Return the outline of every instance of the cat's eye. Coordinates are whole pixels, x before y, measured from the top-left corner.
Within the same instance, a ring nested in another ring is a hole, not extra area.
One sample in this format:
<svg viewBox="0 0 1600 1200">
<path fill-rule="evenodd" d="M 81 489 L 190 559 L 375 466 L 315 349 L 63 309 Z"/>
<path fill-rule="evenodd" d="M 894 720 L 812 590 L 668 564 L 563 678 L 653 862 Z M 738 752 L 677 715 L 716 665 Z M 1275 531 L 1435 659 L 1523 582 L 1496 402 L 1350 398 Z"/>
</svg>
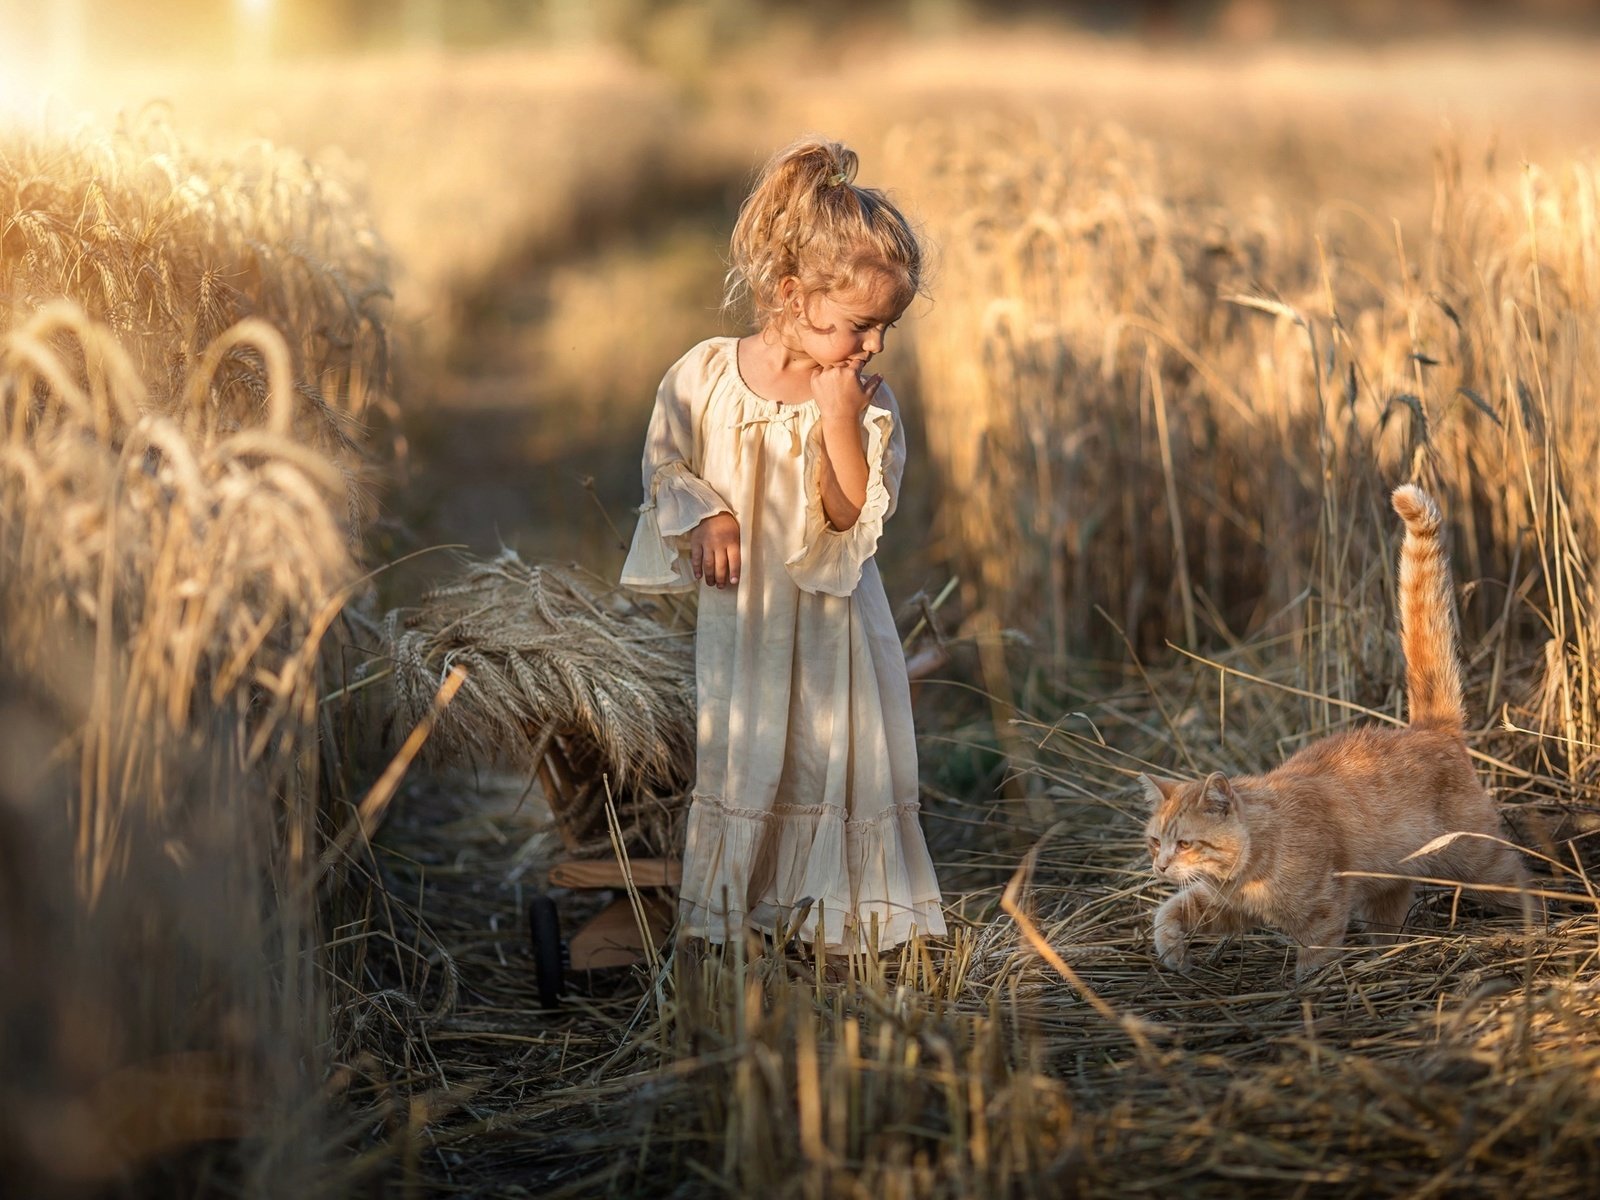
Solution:
<svg viewBox="0 0 1600 1200">
<path fill-rule="evenodd" d="M 1179 850 L 1187 850 L 1191 848 L 1192 843 L 1188 840 L 1179 840 L 1177 844 Z"/>
</svg>

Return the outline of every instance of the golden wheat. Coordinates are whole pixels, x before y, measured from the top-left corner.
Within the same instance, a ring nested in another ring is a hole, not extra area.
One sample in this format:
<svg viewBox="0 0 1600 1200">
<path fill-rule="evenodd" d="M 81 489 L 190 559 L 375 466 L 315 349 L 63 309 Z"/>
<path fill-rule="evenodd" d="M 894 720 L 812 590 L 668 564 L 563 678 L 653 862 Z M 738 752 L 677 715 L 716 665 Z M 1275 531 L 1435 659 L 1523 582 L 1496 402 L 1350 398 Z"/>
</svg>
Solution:
<svg viewBox="0 0 1600 1200">
<path fill-rule="evenodd" d="M 559 782 L 546 773 L 547 785 L 571 787 L 571 795 L 548 795 L 552 807 L 582 798 L 587 810 L 556 813 L 575 840 L 586 836 L 604 850 L 610 846 L 595 823 L 607 786 L 630 797 L 621 807 L 639 846 L 658 854 L 677 854 L 696 745 L 692 631 L 653 614 L 642 598 L 628 596 L 572 569 L 524 563 L 507 549 L 493 560 L 466 563 L 457 575 L 432 589 L 415 609 L 392 611 L 384 622 L 383 656 L 390 664 L 393 714 L 400 728 L 408 729 L 424 718 L 441 679 L 454 667 L 468 674 L 460 695 L 442 715 L 427 748 L 428 762 L 500 766 L 533 778 L 556 745 L 562 758 L 558 770 L 577 777 Z"/>
<path fill-rule="evenodd" d="M 1552 176 L 1530 170 L 1516 191 L 1497 179 L 1464 183 L 1458 153 L 1446 146 L 1427 240 L 1411 248 L 1397 232 L 1390 263 L 1339 258 L 1330 245 L 1290 247 L 1282 237 L 1201 202 L 1179 203 L 1147 144 L 1110 131 L 1056 133 L 1048 123 L 994 122 L 906 130 L 895 144 L 929 204 L 949 296 L 920 325 L 916 348 L 931 451 L 942 476 L 962 482 L 963 502 L 942 514 L 953 551 L 972 583 L 970 601 L 1011 624 L 1043 625 L 1057 654 L 1103 644 L 1111 631 L 1094 613 L 1105 605 L 1139 649 L 1237 636 L 1286 611 L 1316 670 L 1306 684 L 1335 699 L 1370 702 L 1393 693 L 1393 640 L 1365 616 L 1385 596 L 1387 571 L 1364 543 L 1383 536 L 1379 499 L 1396 478 L 1418 477 L 1443 492 L 1464 533 L 1457 555 L 1463 577 L 1498 579 L 1532 606 L 1519 612 L 1480 593 L 1475 629 L 1494 627 L 1500 654 L 1525 669 L 1546 625 L 1553 645 L 1538 699 L 1509 695 L 1503 670 L 1489 689 L 1489 706 L 1520 699 L 1536 727 L 1560 734 L 1576 775 L 1588 773 L 1599 696 L 1581 663 L 1594 638 L 1591 566 L 1600 547 L 1593 464 L 1600 434 L 1584 385 L 1598 365 L 1582 331 L 1596 320 L 1594 165 L 1580 161 Z"/>
<path fill-rule="evenodd" d="M 19 842 L 49 853 L 81 916 L 52 958 L 63 1003 L 88 1008 L 107 1029 L 81 1060 L 50 1058 L 62 1106 L 48 1138 L 33 1121 L 24 1166 L 38 1178 L 93 1183 L 197 1141 L 257 1127 L 271 1139 L 298 1137 L 315 1083 L 297 1072 L 319 1054 L 323 982 L 307 967 L 319 946 L 312 883 L 323 821 L 318 716 L 325 638 L 356 580 L 355 546 L 365 505 L 359 480 L 369 456 L 358 419 L 384 394 L 383 261 L 361 217 L 328 179 L 266 146 L 218 161 L 189 154 L 168 136 L 152 130 L 97 139 L 9 138 L 0 149 L 0 640 L 14 690 L 58 698 L 46 755 L 71 778 L 10 791 Z M 253 1167 L 284 1186 L 319 1152 L 278 1143 Z M 123 1010 L 108 1016 L 96 991 L 126 971 L 151 972 L 150 984 L 122 989 Z M 183 1095 L 230 1095 L 234 1117 Z M 144 1116 L 128 1100 L 144 1088 L 154 1107 Z M 127 938 L 127 915 L 153 922 Z"/>
<path fill-rule="evenodd" d="M 1256 767 L 1330 726 L 1398 712 L 1385 485 L 1413 472 L 1446 495 L 1465 579 L 1478 762 L 1493 786 L 1545 807 L 1592 801 L 1596 760 L 1596 423 L 1587 405 L 1597 291 L 1594 164 L 1477 177 L 1448 140 L 1432 181 L 1409 146 L 1349 185 L 1384 208 L 1352 219 L 1345 192 L 1294 202 L 1289 178 L 1337 182 L 1397 99 L 1370 64 L 1335 71 L 1343 112 L 1305 141 L 1297 122 L 1237 122 L 1252 96 L 1194 102 L 1235 70 L 1153 71 L 1096 47 L 1070 85 L 1143 110 L 1135 134 L 1064 111 L 1061 62 L 1034 60 L 1032 85 L 988 64 L 979 80 L 963 43 L 957 107 L 981 85 L 1057 106 L 1055 119 L 947 118 L 911 129 L 881 171 L 922 208 L 946 259 L 935 309 L 913 334 L 935 468 L 958 486 L 937 516 L 979 616 L 1047 632 L 1026 681 L 1045 712 L 999 731 L 1038 793 L 1030 810 L 991 821 L 988 795 L 927 806 L 963 919 L 949 946 L 911 947 L 897 960 L 823 964 L 773 948 L 678 956 L 644 986 L 596 987 L 567 1019 L 535 1012 L 512 912 L 548 830 L 502 819 L 451 785 L 449 823 L 409 806 L 359 865 L 374 886 L 332 894 L 336 943 L 316 960 L 303 905 L 272 906 L 316 861 L 332 703 L 371 679 L 319 681 L 321 636 L 347 584 L 361 433 L 383 354 L 375 250 L 332 184 L 265 150 L 223 165 L 171 147 L 182 171 L 53 143 L 19 151 L 4 228 L 6 441 L 0 446 L 9 656 L 72 659 L 36 633 L 58 616 L 90 632 L 91 686 L 58 741 L 73 777 L 49 795 L 81 805 L 79 854 L 100 865 L 102 912 L 150 910 L 131 882 L 155 859 L 160 886 L 230 896 L 228 912 L 272 912 L 281 974 L 259 970 L 268 936 L 247 921 L 196 922 L 209 941 L 245 947 L 190 989 L 137 991 L 139 1013 L 202 1011 L 190 1026 L 120 1048 L 106 1088 L 0 1081 L 0 1125 L 21 1129 L 29 1163 L 92 1159 L 68 1117 L 118 1114 L 117 1095 L 167 1096 L 162 1079 L 277 1097 L 276 1122 L 252 1119 L 259 1189 L 299 1194 L 282 1147 L 314 1147 L 320 1067 L 367 1119 L 347 1171 L 314 1177 L 334 1195 L 389 1163 L 405 1183 L 490 1192 L 511 1187 L 794 1195 L 1324 1194 L 1503 1195 L 1507 1178 L 1549 1195 L 1587 1195 L 1595 1170 L 1593 914 L 1580 853 L 1553 868 L 1567 915 L 1547 936 L 1490 920 L 1459 923 L 1449 894 L 1429 903 L 1403 945 L 1352 949 L 1333 978 L 1289 992 L 1266 944 L 1219 945 L 1193 981 L 1159 973 L 1146 945 L 1151 891 L 1124 799 L 1133 770 Z M 555 247 L 591 207 L 672 177 L 690 141 L 653 81 L 586 80 L 568 104 L 513 60 L 476 82 L 470 64 L 356 65 L 326 89 L 286 73 L 299 115 L 349 105 L 345 126 L 390 132 L 410 109 L 427 111 L 432 168 L 420 182 L 411 149 L 376 148 L 375 183 L 433 296 L 480 280 L 523 243 Z M 617 615 L 596 591 L 511 563 L 485 564 L 388 630 L 400 724 L 433 708 L 441 675 L 464 657 L 474 670 L 438 723 L 436 752 L 520 753 L 540 712 L 611 738 L 618 771 L 688 739 L 607 687 Z M 794 91 L 905 112 L 928 108 L 903 65 L 874 60 L 851 84 Z M 267 815 L 269 826 L 151 844 L 134 812 Z M 1076 666 L 1071 651 L 1162 652 L 1168 637 L 1200 657 L 1113 672 Z M 624 653 L 682 714 L 683 646 L 641 659 Z M 17 962 L 64 973 L 43 920 L 24 925 Z M 152 962 L 134 919 L 101 927 L 92 949 L 114 965 L 131 942 Z M 164 267 L 120 259 L 190 209 Z M 589 349 L 561 386 L 584 395 L 616 364 Z M 40 672 L 5 719 L 69 692 Z M 615 314 L 603 284 L 578 290 L 587 327 Z M 50 838 L 5 828 L 6 871 Z M 987 728 L 936 732 L 929 747 L 994 740 Z M 737 87 L 770 87 L 766 62 L 740 64 Z M 314 959 L 332 982 L 332 1006 L 298 968 Z M 292 227 L 325 239 L 303 255 L 279 235 Z M 1226 128 L 1185 152 L 1174 143 L 1204 124 Z M 596 646 L 553 640 L 576 616 Z M 73 1026 L 121 1026 L 94 1004 Z M 481 140 L 453 135 L 510 110 Z M 28 1001 L 75 1011 L 45 984 Z M 198 770 L 176 751 L 220 747 Z M 811 110 L 761 140 L 820 123 Z M 223 1051 L 223 1071 L 180 1054 Z M 1273 94 L 1304 101 L 1324 78 Z M 1274 194 L 1251 205 L 1239 177 Z M 121 996 L 111 969 L 92 994 Z"/>
</svg>

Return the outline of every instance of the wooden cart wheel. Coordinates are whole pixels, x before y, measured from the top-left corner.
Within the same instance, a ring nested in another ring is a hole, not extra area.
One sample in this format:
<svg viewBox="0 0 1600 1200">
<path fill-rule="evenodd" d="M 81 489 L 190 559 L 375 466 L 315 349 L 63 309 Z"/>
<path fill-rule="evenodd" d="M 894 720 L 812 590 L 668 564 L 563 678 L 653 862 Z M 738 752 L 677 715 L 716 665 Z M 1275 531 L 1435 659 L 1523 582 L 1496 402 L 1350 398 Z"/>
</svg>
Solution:
<svg viewBox="0 0 1600 1200">
<path fill-rule="evenodd" d="M 551 1009 L 557 1008 L 564 989 L 566 948 L 561 939 L 558 914 L 555 903 L 548 895 L 534 896 L 529 907 L 529 920 L 537 990 L 542 1008 Z"/>
</svg>

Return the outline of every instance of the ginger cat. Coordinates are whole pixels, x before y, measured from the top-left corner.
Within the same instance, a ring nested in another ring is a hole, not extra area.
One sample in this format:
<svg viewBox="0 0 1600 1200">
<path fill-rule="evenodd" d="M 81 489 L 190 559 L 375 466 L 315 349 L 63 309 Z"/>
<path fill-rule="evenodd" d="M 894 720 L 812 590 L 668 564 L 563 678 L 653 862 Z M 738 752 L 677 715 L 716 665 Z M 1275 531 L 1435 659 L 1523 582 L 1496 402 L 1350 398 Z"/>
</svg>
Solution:
<svg viewBox="0 0 1600 1200">
<path fill-rule="evenodd" d="M 1515 849 L 1477 837 L 1460 837 L 1426 856 L 1406 861 L 1409 855 L 1444 834 L 1461 830 L 1501 837 L 1498 809 L 1475 775 L 1463 737 L 1464 716 L 1449 567 L 1440 537 L 1441 513 L 1431 498 L 1414 486 L 1401 486 L 1391 498 L 1406 527 L 1399 572 L 1399 599 L 1410 727 L 1366 727 L 1318 740 L 1263 777 L 1212 774 L 1200 782 L 1174 782 L 1140 776 L 1151 811 L 1146 831 L 1154 871 L 1181 886 L 1154 914 L 1154 943 L 1163 966 L 1187 970 L 1191 937 L 1198 933 L 1223 935 L 1265 925 L 1284 930 L 1301 944 L 1295 976 L 1303 978 L 1333 959 L 1354 916 L 1372 932 L 1394 934 L 1405 924 L 1415 885 L 1405 881 L 1338 877 L 1340 871 L 1362 871 L 1519 886 L 1527 880 Z M 1504 907 L 1521 911 L 1522 901 L 1514 892 L 1482 894 Z"/>
</svg>

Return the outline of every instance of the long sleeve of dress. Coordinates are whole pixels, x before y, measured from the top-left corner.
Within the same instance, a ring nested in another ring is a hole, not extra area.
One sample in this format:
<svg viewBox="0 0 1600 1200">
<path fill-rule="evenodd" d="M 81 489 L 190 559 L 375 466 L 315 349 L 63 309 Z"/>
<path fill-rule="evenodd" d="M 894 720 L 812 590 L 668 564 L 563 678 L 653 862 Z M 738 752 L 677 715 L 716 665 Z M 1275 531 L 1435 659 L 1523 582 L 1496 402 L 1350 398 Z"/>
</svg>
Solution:
<svg viewBox="0 0 1600 1200">
<path fill-rule="evenodd" d="M 862 416 L 862 433 L 868 470 L 865 499 L 856 522 L 844 532 L 832 528 L 822 503 L 822 484 L 826 455 L 821 421 L 811 427 L 804 446 L 803 475 L 806 499 L 804 545 L 785 562 L 795 584 L 804 591 L 839 596 L 851 596 L 861 579 L 863 566 L 874 554 L 886 521 L 895 510 L 906 457 L 906 443 L 894 399 L 886 384 L 879 389 L 878 402 L 867 407 Z"/>
<path fill-rule="evenodd" d="M 647 433 L 642 462 L 644 497 L 632 544 L 621 574 L 621 585 L 643 592 L 692 591 L 697 585 L 690 563 L 688 534 L 706 517 L 733 510 L 720 495 L 695 472 L 701 457 L 701 427 L 706 394 L 706 373 L 711 350 L 704 344 L 697 346 L 670 368 L 661 382 Z"/>
</svg>

